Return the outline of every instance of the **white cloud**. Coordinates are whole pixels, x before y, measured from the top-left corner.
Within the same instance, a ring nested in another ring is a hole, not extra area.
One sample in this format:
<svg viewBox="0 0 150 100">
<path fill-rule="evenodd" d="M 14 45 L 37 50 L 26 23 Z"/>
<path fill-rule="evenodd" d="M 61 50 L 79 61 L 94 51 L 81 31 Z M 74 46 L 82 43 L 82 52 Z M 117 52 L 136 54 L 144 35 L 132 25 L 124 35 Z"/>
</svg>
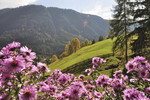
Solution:
<svg viewBox="0 0 150 100">
<path fill-rule="evenodd" d="M 111 11 L 111 7 L 103 7 L 99 4 L 98 6 L 98 4 L 94 6 L 94 8 L 88 11 L 83 11 L 83 13 L 95 15 L 97 15 L 105 19 L 111 19 L 112 17 L 111 16 L 112 12 Z"/>
<path fill-rule="evenodd" d="M 5 8 L 12 8 L 22 6 L 30 4 L 28 3 L 32 3 L 38 0 L 0 0 L 0 9 Z"/>
</svg>

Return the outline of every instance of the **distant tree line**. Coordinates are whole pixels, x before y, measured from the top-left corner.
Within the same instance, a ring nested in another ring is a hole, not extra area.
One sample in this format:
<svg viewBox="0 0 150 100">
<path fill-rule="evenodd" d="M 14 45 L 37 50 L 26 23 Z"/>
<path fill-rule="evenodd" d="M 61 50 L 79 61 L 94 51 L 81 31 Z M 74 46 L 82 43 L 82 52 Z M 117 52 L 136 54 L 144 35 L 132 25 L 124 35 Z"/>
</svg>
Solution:
<svg viewBox="0 0 150 100">
<path fill-rule="evenodd" d="M 64 50 L 64 52 L 63 52 L 58 56 L 54 54 L 54 56 L 53 54 L 51 58 L 50 59 L 51 64 L 52 63 L 56 61 L 60 58 L 60 59 L 64 57 L 66 57 L 70 55 L 78 50 L 83 47 L 91 45 L 97 42 L 94 40 L 90 41 L 92 40 L 85 39 L 85 41 L 81 43 L 79 39 L 78 38 L 74 38 L 70 41 L 67 41 L 69 42 L 65 45 Z M 104 39 L 104 37 L 103 36 L 99 36 L 98 42 L 99 41 L 105 40 Z"/>
<path fill-rule="evenodd" d="M 68 42 L 65 46 L 65 50 L 62 54 L 61 53 L 59 57 L 62 58 L 68 56 L 73 53 L 80 49 L 81 48 L 92 44 L 92 41 L 87 40 L 87 39 L 83 42 L 81 43 L 79 39 L 78 38 L 74 38 L 70 41 L 68 41 Z"/>
</svg>

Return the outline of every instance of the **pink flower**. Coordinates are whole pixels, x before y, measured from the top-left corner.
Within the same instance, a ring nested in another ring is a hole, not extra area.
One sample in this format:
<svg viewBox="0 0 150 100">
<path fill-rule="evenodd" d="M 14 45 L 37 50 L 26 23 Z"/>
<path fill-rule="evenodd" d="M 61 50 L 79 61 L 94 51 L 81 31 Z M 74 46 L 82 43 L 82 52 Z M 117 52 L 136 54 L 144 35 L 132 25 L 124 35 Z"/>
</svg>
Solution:
<svg viewBox="0 0 150 100">
<path fill-rule="evenodd" d="M 0 74 L 4 73 L 8 71 L 8 68 L 7 70 L 5 66 L 0 66 Z"/>
<path fill-rule="evenodd" d="M 82 82 L 73 82 L 70 87 L 67 87 L 69 88 L 65 91 L 69 93 L 69 96 L 70 100 L 77 99 L 79 99 L 82 95 L 83 94 L 87 91 L 86 90 Z"/>
<path fill-rule="evenodd" d="M 107 75 L 100 75 L 96 81 L 97 85 L 97 86 L 102 87 L 108 86 L 110 84 L 111 80 Z"/>
<path fill-rule="evenodd" d="M 0 81 L 3 83 L 1 84 L 5 84 L 12 78 L 14 77 L 10 74 L 8 73 L 4 73 L 6 74 L 3 74 Z"/>
<path fill-rule="evenodd" d="M 9 44 L 5 47 L 1 49 L 3 50 L 2 51 L 6 50 L 6 49 L 10 51 L 14 51 L 16 48 L 20 47 L 21 44 L 18 42 L 13 42 Z"/>
<path fill-rule="evenodd" d="M 99 57 L 94 57 L 92 60 L 93 68 L 95 68 L 99 66 L 101 64 L 106 62 L 106 61 Z"/>
<path fill-rule="evenodd" d="M 150 87 L 147 87 L 146 90 L 146 94 L 147 92 L 150 96 Z"/>
<path fill-rule="evenodd" d="M 123 95 L 124 100 L 150 100 L 145 96 L 144 92 L 138 91 L 137 89 L 133 88 L 129 88 L 123 91 L 124 95 L 124 97 Z"/>
<path fill-rule="evenodd" d="M 37 65 L 37 66 L 41 72 L 50 72 L 50 71 L 46 64 L 39 62 Z"/>
<path fill-rule="evenodd" d="M 8 72 L 20 72 L 25 66 L 24 59 L 20 56 L 16 56 L 18 57 L 12 57 L 14 58 L 11 57 L 7 59 L 5 59 L 4 64 L 5 67 Z"/>
<path fill-rule="evenodd" d="M 7 46 L 2 48 L 2 54 L 3 52 L 4 56 L 8 56 L 7 57 L 11 55 L 13 52 L 14 54 L 15 49 L 19 47 L 20 47 L 21 44 L 18 42 L 13 42 L 7 45 Z"/>
<path fill-rule="evenodd" d="M 88 89 L 93 89 L 97 88 L 93 85 L 89 85 L 91 84 L 85 86 L 87 90 Z"/>
<path fill-rule="evenodd" d="M 36 58 L 36 53 L 31 51 L 32 50 L 25 46 L 23 47 L 22 48 L 21 46 L 20 51 L 23 55 L 23 58 L 24 56 L 26 60 L 29 61 L 34 61 L 32 60 Z"/>
<path fill-rule="evenodd" d="M 34 65 L 30 65 L 32 66 L 28 67 L 29 71 L 26 73 L 24 74 L 36 73 L 40 72 L 39 71 L 38 68 Z"/>
<path fill-rule="evenodd" d="M 50 85 L 48 89 L 49 89 L 48 92 L 50 95 L 55 95 L 57 91 L 57 87 L 53 85 Z"/>
<path fill-rule="evenodd" d="M 94 91 L 94 94 L 96 98 L 93 100 L 104 100 L 103 94 L 99 93 L 101 92 Z"/>
<path fill-rule="evenodd" d="M 94 70 L 92 69 L 87 69 L 84 71 L 88 73 L 88 75 L 89 75 L 93 74 Z"/>
<path fill-rule="evenodd" d="M 141 56 L 137 56 L 135 57 L 134 57 L 133 61 L 136 62 L 142 62 L 147 60 L 143 57 Z"/>
<path fill-rule="evenodd" d="M 116 78 L 120 78 L 119 79 L 123 77 L 122 72 L 121 70 L 118 70 L 117 72 L 116 70 L 113 76 Z"/>
<path fill-rule="evenodd" d="M 19 100 L 33 100 L 37 98 L 37 91 L 35 87 L 31 85 L 30 85 L 23 87 L 20 91 L 19 96 Z"/>
<path fill-rule="evenodd" d="M 130 61 L 125 65 L 127 66 L 125 66 L 128 71 L 126 72 L 128 73 L 136 70 L 137 64 L 135 62 L 131 61 Z"/>
<path fill-rule="evenodd" d="M 68 75 L 63 74 L 58 78 L 58 82 L 63 85 L 64 84 L 68 82 L 69 78 L 69 77 L 66 76 Z"/>
<path fill-rule="evenodd" d="M 77 78 L 83 79 L 85 76 L 86 75 L 81 75 Z"/>
<path fill-rule="evenodd" d="M 124 88 L 125 86 L 125 84 L 122 80 L 118 79 L 113 79 L 112 83 L 111 84 L 112 87 L 116 90 L 120 90 Z"/>
<path fill-rule="evenodd" d="M 138 76 L 141 78 L 146 78 L 150 75 L 149 74 L 148 70 L 142 70 L 138 71 Z"/>
</svg>

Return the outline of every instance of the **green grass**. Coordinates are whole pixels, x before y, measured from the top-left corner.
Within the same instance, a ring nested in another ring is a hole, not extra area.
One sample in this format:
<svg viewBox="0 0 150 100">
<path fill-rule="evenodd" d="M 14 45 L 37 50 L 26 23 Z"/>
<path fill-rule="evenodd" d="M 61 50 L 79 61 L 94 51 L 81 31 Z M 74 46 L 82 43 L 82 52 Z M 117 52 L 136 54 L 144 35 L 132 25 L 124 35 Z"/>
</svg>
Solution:
<svg viewBox="0 0 150 100">
<path fill-rule="evenodd" d="M 81 48 L 81 49 L 67 57 L 65 57 L 49 65 L 50 70 L 53 71 L 54 69 L 58 69 L 62 70 L 77 63 L 81 62 L 87 59 L 89 59 L 93 57 L 100 56 L 108 54 L 111 54 L 112 53 L 111 48 L 112 48 L 113 40 L 109 39 L 99 42 L 96 43 L 92 45 Z"/>
</svg>

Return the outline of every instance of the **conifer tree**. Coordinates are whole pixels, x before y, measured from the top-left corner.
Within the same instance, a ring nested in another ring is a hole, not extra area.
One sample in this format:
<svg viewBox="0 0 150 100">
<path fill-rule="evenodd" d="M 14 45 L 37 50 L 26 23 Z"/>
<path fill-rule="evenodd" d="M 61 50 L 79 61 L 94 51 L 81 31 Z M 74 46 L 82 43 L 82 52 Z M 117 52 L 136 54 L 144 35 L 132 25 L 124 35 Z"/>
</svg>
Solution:
<svg viewBox="0 0 150 100">
<path fill-rule="evenodd" d="M 133 42 L 131 45 L 132 45 L 132 49 L 134 52 L 136 57 L 136 55 L 139 55 L 144 56 L 148 57 L 148 56 L 150 53 L 150 0 L 139 0 L 133 1 L 133 0 L 128 3 L 132 9 L 130 10 L 132 10 L 130 15 L 133 17 L 133 23 L 132 23 L 135 27 L 133 31 L 130 34 L 130 36 L 135 36 L 137 37 Z"/>
<path fill-rule="evenodd" d="M 128 14 L 128 9 L 127 0 L 115 0 L 117 4 L 114 8 L 113 21 L 112 19 L 110 23 L 111 27 L 109 37 L 113 38 L 117 37 L 117 38 L 114 43 L 113 47 L 113 51 L 117 51 L 118 49 L 122 50 L 120 49 L 125 48 L 124 52 L 125 56 L 126 62 L 128 61 L 128 51 L 127 53 L 128 49 L 128 39 L 127 35 L 129 26 L 130 26 L 129 24 L 130 20 Z"/>
</svg>

